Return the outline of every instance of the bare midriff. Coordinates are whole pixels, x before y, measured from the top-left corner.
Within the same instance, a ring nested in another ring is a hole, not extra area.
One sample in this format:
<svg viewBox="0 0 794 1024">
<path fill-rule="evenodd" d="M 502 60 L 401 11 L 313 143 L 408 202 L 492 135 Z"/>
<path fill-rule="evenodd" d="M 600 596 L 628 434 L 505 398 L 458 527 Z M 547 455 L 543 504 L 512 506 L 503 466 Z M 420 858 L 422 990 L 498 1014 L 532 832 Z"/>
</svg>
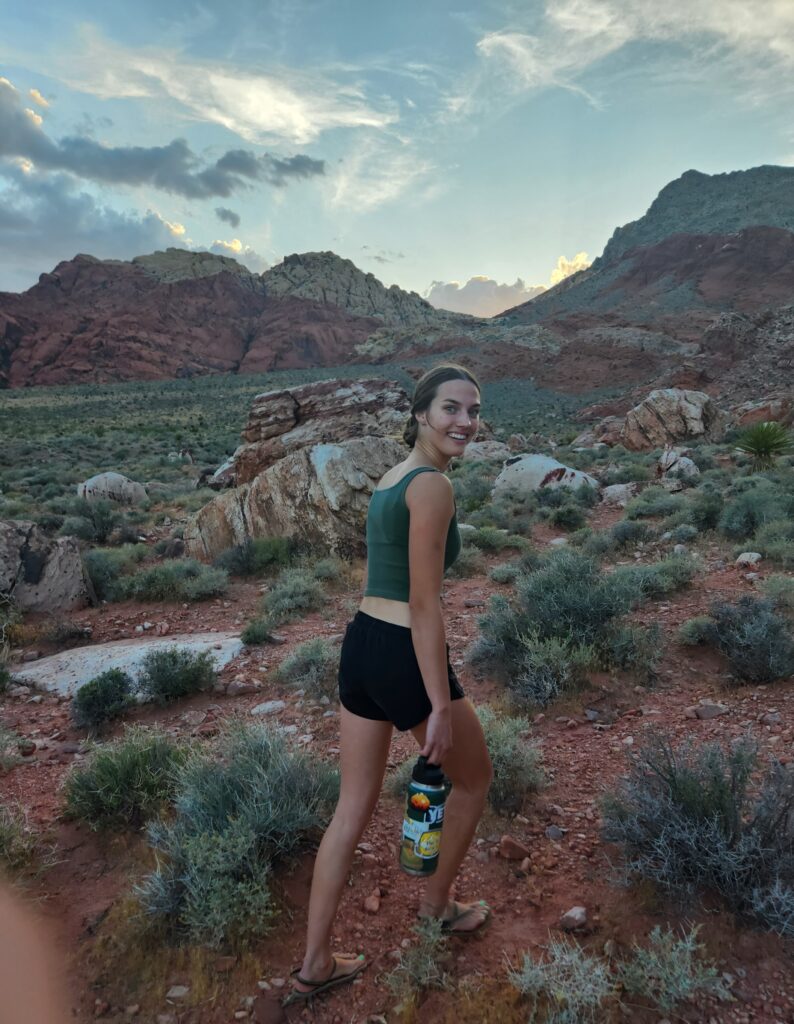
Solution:
<svg viewBox="0 0 794 1024">
<path fill-rule="evenodd" d="M 363 613 L 383 621 L 410 628 L 411 624 L 410 608 L 409 603 L 375 596 L 364 596 L 359 607 Z"/>
</svg>

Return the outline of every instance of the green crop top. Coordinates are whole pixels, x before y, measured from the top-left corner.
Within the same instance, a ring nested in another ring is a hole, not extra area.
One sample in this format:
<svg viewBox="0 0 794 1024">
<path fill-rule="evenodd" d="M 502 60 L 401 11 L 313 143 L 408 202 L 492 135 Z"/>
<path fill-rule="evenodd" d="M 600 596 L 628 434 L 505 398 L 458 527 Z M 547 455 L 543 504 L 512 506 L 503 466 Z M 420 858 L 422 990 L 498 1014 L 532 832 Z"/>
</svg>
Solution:
<svg viewBox="0 0 794 1024">
<path fill-rule="evenodd" d="M 366 532 L 368 554 L 367 579 L 364 595 L 381 597 L 405 602 L 409 601 L 409 564 L 408 545 L 410 512 L 405 502 L 405 492 L 410 481 L 418 474 L 424 472 L 439 472 L 431 467 L 419 467 L 405 474 L 395 485 L 373 491 L 368 510 Z M 445 571 L 456 560 L 461 548 L 461 539 L 456 517 L 454 512 L 447 533 L 444 558 Z"/>
</svg>

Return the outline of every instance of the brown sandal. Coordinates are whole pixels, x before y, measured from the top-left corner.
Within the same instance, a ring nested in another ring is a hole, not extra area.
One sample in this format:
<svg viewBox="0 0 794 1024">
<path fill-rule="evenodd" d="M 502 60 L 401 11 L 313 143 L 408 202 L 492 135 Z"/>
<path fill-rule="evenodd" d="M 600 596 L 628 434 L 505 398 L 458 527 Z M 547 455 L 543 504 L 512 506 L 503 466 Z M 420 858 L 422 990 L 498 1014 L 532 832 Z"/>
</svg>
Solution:
<svg viewBox="0 0 794 1024">
<path fill-rule="evenodd" d="M 358 958 L 361 962 L 348 972 L 338 973 L 339 960 L 336 956 L 332 957 L 332 970 L 326 979 L 319 981 L 315 981 L 302 978 L 299 973 L 300 967 L 290 973 L 295 977 L 297 982 L 308 987 L 306 991 L 295 989 L 282 1001 L 283 1008 L 298 1002 L 309 1002 L 318 995 L 333 988 L 353 981 L 368 965 L 361 953 Z"/>
</svg>

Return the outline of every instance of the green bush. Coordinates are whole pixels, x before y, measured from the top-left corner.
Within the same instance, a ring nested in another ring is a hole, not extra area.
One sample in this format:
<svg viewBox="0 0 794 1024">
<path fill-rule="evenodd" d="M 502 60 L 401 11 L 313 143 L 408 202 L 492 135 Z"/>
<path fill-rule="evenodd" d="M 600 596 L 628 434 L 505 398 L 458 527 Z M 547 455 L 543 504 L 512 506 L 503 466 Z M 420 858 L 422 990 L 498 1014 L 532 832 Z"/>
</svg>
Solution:
<svg viewBox="0 0 794 1024">
<path fill-rule="evenodd" d="M 339 648 L 323 638 L 316 637 L 298 645 L 281 663 L 277 671 L 278 677 L 295 687 L 304 689 L 311 697 L 331 697 L 336 694 L 339 657 Z"/>
<path fill-rule="evenodd" d="M 650 934 L 648 948 L 634 942 L 631 958 L 619 964 L 617 977 L 626 993 L 647 999 L 659 1012 L 670 1013 L 680 1004 L 700 992 L 706 992 L 725 998 L 731 997 L 713 964 L 699 958 L 704 948 L 697 943 L 698 927 L 693 928 L 679 939 L 669 927 L 664 931 L 657 925 Z"/>
<path fill-rule="evenodd" d="M 198 693 L 211 687 L 216 677 L 215 663 L 210 650 L 195 654 L 186 648 L 172 647 L 150 650 L 143 659 L 141 674 L 138 681 L 139 690 L 144 697 L 162 704 Z"/>
<path fill-rule="evenodd" d="M 656 623 L 647 628 L 631 625 L 616 625 L 606 636 L 599 646 L 601 655 L 606 667 L 613 667 L 632 672 L 639 681 L 646 685 L 650 685 L 655 681 L 663 650 L 661 629 Z"/>
<path fill-rule="evenodd" d="M 585 540 L 582 549 L 584 554 L 597 557 L 604 554 L 622 550 L 645 542 L 654 536 L 654 530 L 645 523 L 632 520 L 623 519 L 617 522 L 607 531 L 596 533 Z"/>
<path fill-rule="evenodd" d="M 794 568 L 794 521 L 790 518 L 771 520 L 757 530 L 751 543 L 753 548 L 769 560 L 780 564 L 787 568 Z"/>
<path fill-rule="evenodd" d="M 677 543 L 685 544 L 695 539 L 698 535 L 698 530 L 695 526 L 685 523 L 675 527 L 671 531 L 671 540 Z"/>
<path fill-rule="evenodd" d="M 393 999 L 397 1000 L 397 1008 L 400 1013 L 416 1003 L 421 995 L 430 990 L 443 990 L 451 988 L 451 979 L 444 967 L 451 958 L 447 937 L 443 931 L 441 921 L 426 917 L 414 925 L 413 930 L 418 938 L 405 948 L 401 948 L 397 965 L 384 976 L 383 980 Z"/>
<path fill-rule="evenodd" d="M 241 634 L 241 640 L 246 645 L 258 645 L 271 642 L 272 638 L 272 628 L 269 622 L 261 618 L 257 618 L 247 623 Z"/>
<path fill-rule="evenodd" d="M 553 510 L 550 519 L 551 524 L 556 527 L 567 530 L 578 530 L 586 524 L 586 518 L 580 506 L 573 503 L 567 503 Z M 587 488 L 588 492 L 592 489 Z"/>
<path fill-rule="evenodd" d="M 543 785 L 542 756 L 538 745 L 523 738 L 530 727 L 526 718 L 496 714 L 490 707 L 480 707 L 478 713 L 493 766 L 494 777 L 488 795 L 489 804 L 498 814 L 519 811 L 527 794 L 537 791 Z"/>
<path fill-rule="evenodd" d="M 38 852 L 39 840 L 35 832 L 30 826 L 22 806 L 0 803 L 0 869 L 14 878 L 31 870 Z"/>
<path fill-rule="evenodd" d="M 99 599 L 109 601 L 121 599 L 123 595 L 123 587 L 120 583 L 119 577 L 129 572 L 134 565 L 146 557 L 147 551 L 145 545 L 125 545 L 118 548 L 97 548 L 83 553 L 83 564 Z"/>
<path fill-rule="evenodd" d="M 323 606 L 325 599 L 325 592 L 321 584 L 310 571 L 304 568 L 289 568 L 282 571 L 263 600 L 263 607 L 268 621 L 273 624 L 289 621 L 304 612 L 317 610 Z"/>
<path fill-rule="evenodd" d="M 545 706 L 562 696 L 574 693 L 586 683 L 588 670 L 593 666 L 595 655 L 591 646 L 574 642 L 572 638 L 547 637 L 541 638 L 535 633 L 521 635 L 519 641 L 522 652 L 516 670 L 507 677 L 506 684 L 518 704 Z"/>
<path fill-rule="evenodd" d="M 128 674 L 119 669 L 110 669 L 93 678 L 78 689 L 72 701 L 72 716 L 75 723 L 79 728 L 101 730 L 107 723 L 123 714 L 132 702 L 133 686 L 132 681 Z"/>
<path fill-rule="evenodd" d="M 671 493 L 659 486 L 652 486 L 647 488 L 629 502 L 626 508 L 626 518 L 630 520 L 642 518 L 667 516 L 675 512 L 684 505 L 684 499 L 681 495 Z"/>
<path fill-rule="evenodd" d="M 508 548 L 521 548 L 527 544 L 525 538 L 505 533 L 500 529 L 489 526 L 484 526 L 478 529 L 466 532 L 466 543 L 486 552 L 498 552 Z"/>
<path fill-rule="evenodd" d="M 64 519 L 58 531 L 58 536 L 72 536 L 84 541 L 91 542 L 96 540 L 96 533 L 93 525 L 90 520 L 82 516 L 67 516 Z"/>
<path fill-rule="evenodd" d="M 677 636 L 678 642 L 686 646 L 697 646 L 706 643 L 707 639 L 711 634 L 713 627 L 713 620 L 706 616 L 697 616 L 683 622 L 678 630 Z"/>
<path fill-rule="evenodd" d="M 509 981 L 523 996 L 531 998 L 533 1003 L 528 1020 L 536 1019 L 537 1010 L 542 1007 L 546 1010 L 545 1021 L 557 1024 L 584 1024 L 601 1020 L 601 1006 L 612 996 L 614 986 L 607 963 L 600 958 L 586 953 L 578 944 L 565 940 L 550 939 L 545 960 L 537 960 L 529 953 L 524 953 L 521 968 L 509 970 Z"/>
<path fill-rule="evenodd" d="M 613 572 L 613 577 L 630 580 L 638 587 L 644 599 L 664 597 L 688 586 L 699 570 L 698 564 L 690 555 L 673 555 L 649 565 L 632 567 L 620 567 Z"/>
<path fill-rule="evenodd" d="M 157 814 L 174 792 L 174 769 L 187 757 L 187 747 L 177 744 L 164 733 L 139 727 L 127 728 L 121 739 L 94 748 L 83 765 L 75 766 L 67 777 L 65 789 L 66 812 L 69 816 L 84 821 L 94 830 L 116 830 L 128 827 L 138 828 L 147 820 Z"/>
<path fill-rule="evenodd" d="M 628 777 L 603 802 L 603 838 L 624 848 L 627 877 L 651 880 L 664 892 L 690 900 L 695 893 L 718 893 L 733 911 L 781 934 L 794 934 L 794 858 L 790 855 L 794 838 L 794 770 L 773 762 L 765 773 L 759 790 L 749 785 L 757 764 L 757 750 L 747 739 L 737 742 L 726 752 L 717 743 L 698 747 L 688 743 L 675 748 L 662 734 L 650 734 L 635 756 Z"/>
<path fill-rule="evenodd" d="M 753 424 L 742 433 L 736 443 L 736 447 L 741 451 L 751 456 L 753 468 L 758 469 L 765 469 L 771 467 L 779 456 L 789 453 L 794 445 L 790 432 L 787 427 L 778 422 L 771 421 Z"/>
<path fill-rule="evenodd" d="M 788 612 L 794 611 L 794 578 L 780 574 L 773 574 L 761 583 L 761 589 L 766 598 L 772 602 L 775 607 Z"/>
<path fill-rule="evenodd" d="M 716 602 L 711 609 L 711 625 L 705 628 L 704 642 L 721 651 L 728 659 L 738 681 L 753 683 L 768 683 L 794 675 L 794 641 L 788 621 L 776 612 L 769 601 L 745 595 L 735 604 Z"/>
<path fill-rule="evenodd" d="M 178 937 L 212 946 L 241 943 L 270 929 L 276 904 L 268 886 L 272 865 L 296 852 L 307 840 L 316 836 L 326 821 L 338 789 L 337 775 L 322 763 L 290 750 L 281 736 L 263 726 L 234 724 L 221 736 L 216 752 L 194 754 L 180 770 L 173 818 L 150 826 L 149 839 L 158 855 L 157 867 L 136 889 L 145 911 L 167 924 Z"/>
<path fill-rule="evenodd" d="M 179 561 L 168 561 L 140 571 L 132 576 L 121 578 L 118 582 L 119 590 L 123 597 L 144 601 L 196 601 L 223 594 L 227 588 L 229 575 L 223 570 L 206 566 L 193 559 L 186 559 Z"/>
<path fill-rule="evenodd" d="M 241 544 L 233 547 L 224 552 L 215 559 L 214 566 L 234 576 L 253 576 L 272 569 L 287 566 L 294 556 L 294 546 L 289 539 L 282 537 L 268 537 L 266 538 L 249 538 Z"/>
<path fill-rule="evenodd" d="M 718 522 L 718 528 L 726 536 L 735 540 L 743 540 L 753 535 L 765 523 L 780 519 L 784 519 L 791 514 L 792 508 L 791 500 L 768 482 L 764 482 L 738 494 L 725 506 Z"/>
<path fill-rule="evenodd" d="M 447 570 L 445 575 L 452 578 L 463 579 L 477 575 L 481 575 L 485 573 L 487 565 L 484 555 L 477 547 L 464 543 L 457 558 Z"/>
<path fill-rule="evenodd" d="M 717 528 L 724 508 L 724 500 L 721 494 L 711 489 L 702 488 L 687 497 L 686 504 L 681 514 L 682 518 L 682 525 L 690 525 L 700 532 Z"/>
</svg>

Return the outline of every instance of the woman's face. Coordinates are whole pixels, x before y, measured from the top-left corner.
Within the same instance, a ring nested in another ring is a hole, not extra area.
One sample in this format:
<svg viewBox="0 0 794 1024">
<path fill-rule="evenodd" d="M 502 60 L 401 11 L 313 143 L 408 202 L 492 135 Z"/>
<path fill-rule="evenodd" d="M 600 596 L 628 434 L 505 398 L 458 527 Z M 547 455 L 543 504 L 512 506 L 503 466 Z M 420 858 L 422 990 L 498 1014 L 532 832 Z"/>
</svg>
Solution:
<svg viewBox="0 0 794 1024">
<path fill-rule="evenodd" d="M 453 457 L 461 455 L 468 443 L 474 439 L 479 428 L 480 404 L 480 394 L 476 386 L 468 380 L 451 380 L 442 383 L 428 409 L 417 414 L 420 430 L 426 439 L 446 455 Z"/>
</svg>

